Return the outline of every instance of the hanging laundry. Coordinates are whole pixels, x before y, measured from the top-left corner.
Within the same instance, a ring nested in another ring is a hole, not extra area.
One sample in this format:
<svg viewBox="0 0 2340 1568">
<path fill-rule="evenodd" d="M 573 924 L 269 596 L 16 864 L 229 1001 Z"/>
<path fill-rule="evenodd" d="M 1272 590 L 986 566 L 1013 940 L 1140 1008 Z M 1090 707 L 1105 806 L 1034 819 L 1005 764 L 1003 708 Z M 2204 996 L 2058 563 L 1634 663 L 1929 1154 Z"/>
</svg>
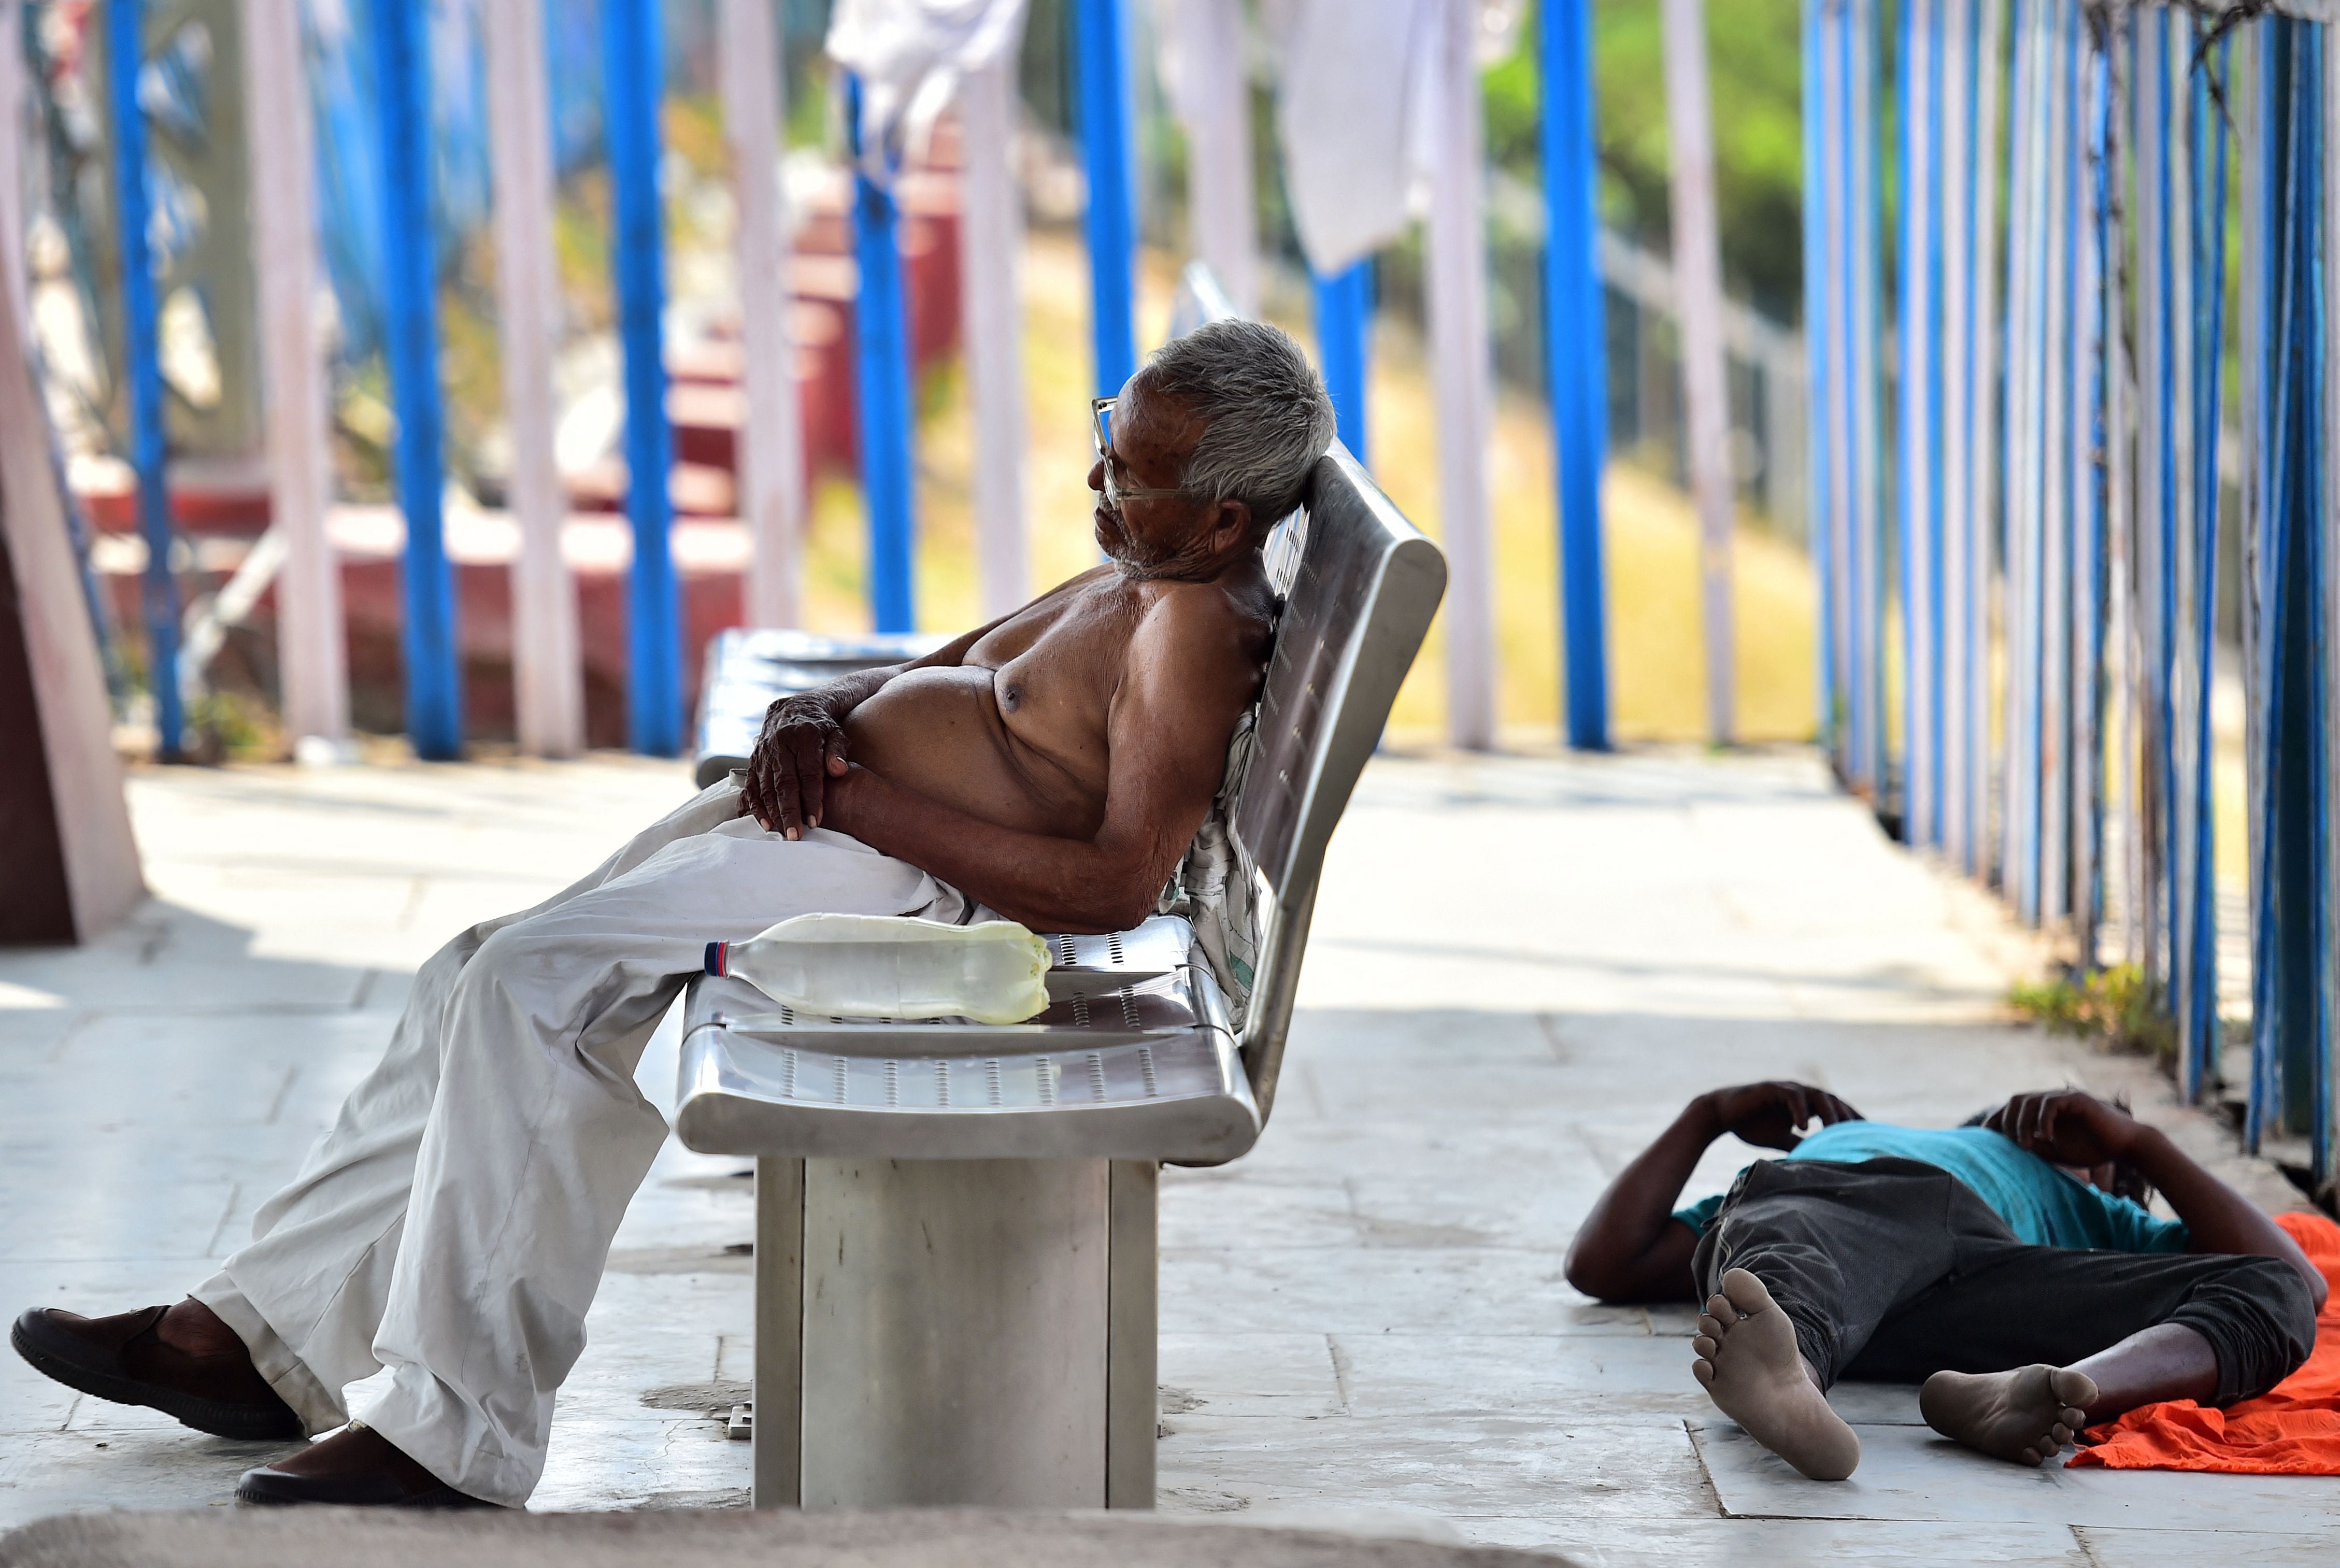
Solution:
<svg viewBox="0 0 2340 1568">
<path fill-rule="evenodd" d="M 922 154 L 935 121 L 952 100 L 960 76 L 986 66 L 1017 47 L 1021 38 L 1026 0 L 838 0 L 825 45 L 831 60 L 858 76 L 861 85 L 861 144 L 866 174 L 885 184 L 906 157 Z"/>
<path fill-rule="evenodd" d="M 1478 12 L 1476 55 L 1483 66 L 1510 54 L 1521 20 L 1522 0 L 1270 0 L 1262 15 L 1281 79 L 1276 118 L 1295 225 L 1311 266 L 1319 276 L 1332 276 L 1389 243 L 1426 209 L 1434 170 L 1430 149 L 1440 19 L 1449 4 L 1471 5 Z"/>
</svg>

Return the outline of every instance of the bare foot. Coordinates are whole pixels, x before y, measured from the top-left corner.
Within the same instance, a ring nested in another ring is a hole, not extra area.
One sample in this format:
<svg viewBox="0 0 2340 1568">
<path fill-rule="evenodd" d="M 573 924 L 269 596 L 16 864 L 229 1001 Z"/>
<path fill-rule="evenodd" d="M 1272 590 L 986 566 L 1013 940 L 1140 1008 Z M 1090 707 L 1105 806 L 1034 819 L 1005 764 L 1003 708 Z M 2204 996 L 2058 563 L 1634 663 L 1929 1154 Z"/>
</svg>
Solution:
<svg viewBox="0 0 2340 1568">
<path fill-rule="evenodd" d="M 1837 1481 L 1849 1477 L 1860 1459 L 1858 1435 L 1830 1407 L 1805 1367 L 1791 1323 L 1759 1278 L 1747 1270 L 1733 1268 L 1722 1275 L 1722 1293 L 1710 1299 L 1692 1345 L 1698 1355 L 1692 1371 L 1717 1405 L 1759 1442 L 1812 1480 Z"/>
<path fill-rule="evenodd" d="M 2083 1373 L 2039 1364 L 1995 1374 L 1972 1374 L 1946 1371 L 1932 1374 L 1920 1390 L 1920 1412 L 1933 1430 L 1984 1454 L 2037 1467 L 2060 1451 L 2085 1424 L 2085 1409 L 2097 1398 L 2097 1384 Z"/>
</svg>

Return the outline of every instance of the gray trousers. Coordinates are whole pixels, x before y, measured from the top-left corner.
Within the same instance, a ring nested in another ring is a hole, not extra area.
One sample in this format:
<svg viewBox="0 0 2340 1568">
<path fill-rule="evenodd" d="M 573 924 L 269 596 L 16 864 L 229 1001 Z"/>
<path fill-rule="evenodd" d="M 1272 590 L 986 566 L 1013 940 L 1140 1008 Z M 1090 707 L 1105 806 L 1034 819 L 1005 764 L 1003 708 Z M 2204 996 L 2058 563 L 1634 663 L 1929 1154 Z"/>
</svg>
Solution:
<svg viewBox="0 0 2340 1568">
<path fill-rule="evenodd" d="M 2305 1361 L 2315 1341 L 2315 1312 L 2305 1284 L 2287 1263 L 2264 1256 L 2093 1251 L 2024 1245 L 1975 1192 L 1946 1171 L 1917 1161 L 1885 1156 L 1852 1165 L 1812 1160 L 1761 1160 L 1743 1171 L 1693 1255 L 1702 1299 L 1717 1292 L 1724 1270 L 1742 1266 L 1760 1279 L 1794 1325 L 1802 1354 L 1828 1386 L 1841 1377 L 1918 1383 L 1936 1371 L 1993 1372 L 2038 1363 L 2068 1365 L 2157 1324 L 2179 1323 L 2204 1335 L 2218 1358 L 2220 1405 L 2262 1394 Z"/>
<path fill-rule="evenodd" d="M 293 1180 L 257 1211 L 253 1239 L 193 1294 L 241 1335 L 261 1371 L 315 1434 L 359 1417 L 458 1491 L 508 1506 L 524 1503 L 541 1474 L 557 1390 L 585 1347 L 584 1325 L 618 1224 L 667 1135 L 666 1122 L 633 1082 L 643 1047 L 713 940 L 746 940 L 777 920 L 812 912 L 916 915 L 953 921 L 989 915 L 917 868 L 825 829 L 793 843 L 739 815 L 739 785 L 726 780 L 655 824 L 579 883 L 536 908 L 465 930 L 423 964 L 382 1063 L 352 1092 Z"/>
</svg>

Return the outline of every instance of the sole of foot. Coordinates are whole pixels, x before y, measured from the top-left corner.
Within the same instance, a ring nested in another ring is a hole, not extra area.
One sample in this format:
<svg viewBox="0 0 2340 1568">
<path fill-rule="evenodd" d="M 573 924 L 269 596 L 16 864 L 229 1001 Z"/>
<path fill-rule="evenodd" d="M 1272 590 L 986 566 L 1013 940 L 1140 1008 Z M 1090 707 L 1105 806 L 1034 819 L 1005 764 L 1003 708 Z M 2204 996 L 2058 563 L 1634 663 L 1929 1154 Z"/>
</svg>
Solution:
<svg viewBox="0 0 2340 1568">
<path fill-rule="evenodd" d="M 1994 1457 L 2037 1467 L 2058 1453 L 2085 1424 L 2085 1410 L 2097 1396 L 2097 1385 L 2085 1374 L 2042 1364 L 1995 1374 L 1973 1374 L 1945 1371 L 1933 1374 L 1920 1389 L 1920 1411 L 1928 1424 L 1939 1434 Z"/>
<path fill-rule="evenodd" d="M 1848 1479 L 1859 1463 L 1859 1436 L 1834 1411 L 1805 1369 L 1792 1324 L 1759 1278 L 1742 1268 L 1724 1272 L 1721 1292 L 1709 1300 L 1693 1345 L 1697 1357 L 1692 1372 L 1717 1406 L 1764 1446 L 1809 1478 L 1822 1482 Z"/>
</svg>

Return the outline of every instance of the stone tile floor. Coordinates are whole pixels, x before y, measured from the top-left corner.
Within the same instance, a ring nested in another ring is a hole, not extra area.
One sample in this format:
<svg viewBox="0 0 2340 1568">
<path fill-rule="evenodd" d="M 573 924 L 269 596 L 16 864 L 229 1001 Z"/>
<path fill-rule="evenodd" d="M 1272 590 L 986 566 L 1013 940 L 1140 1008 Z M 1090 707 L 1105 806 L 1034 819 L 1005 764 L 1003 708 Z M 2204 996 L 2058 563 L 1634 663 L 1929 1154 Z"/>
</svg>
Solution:
<svg viewBox="0 0 2340 1568">
<path fill-rule="evenodd" d="M 1987 900 L 1892 847 L 1805 753 L 1377 760 L 1333 848 L 1274 1124 L 1253 1156 L 1224 1170 L 1168 1172 L 1163 1207 L 1161 1507 L 1545 1547 L 1591 1563 L 1972 1562 L 2088 1564 L 2322 1559 L 2340 1534 L 2340 1481 L 2018 1471 L 1934 1440 L 1907 1390 L 1848 1385 L 1836 1397 L 1864 1434 L 1863 1470 L 1835 1488 L 1801 1481 L 1711 1411 L 1688 1374 L 1689 1311 L 1602 1308 L 1561 1280 L 1564 1245 L 1601 1184 L 1695 1091 L 1720 1082 L 1787 1074 L 1823 1082 L 1874 1116 L 1943 1126 L 2015 1089 L 2073 1081 L 2120 1089 L 2270 1205 L 2292 1201 L 2280 1176 L 2238 1156 L 2139 1064 L 2093 1056 L 1999 1021 L 2007 980 L 2038 956 Z M 173 1297 L 210 1271 L 382 1047 L 414 965 L 459 925 L 542 898 L 688 789 L 679 766 L 600 757 L 580 764 L 142 772 L 131 789 L 155 899 L 127 927 L 84 950 L 0 953 L 0 1302 L 110 1310 Z M 745 1502 L 749 1452 L 709 1416 L 747 1394 L 750 1193 L 737 1163 L 669 1146 L 621 1230 L 534 1506 L 550 1509 L 738 1507 Z M 79 1507 L 224 1505 L 236 1471 L 273 1450 L 199 1437 L 161 1418 L 77 1398 L 0 1357 L 0 1526 Z M 653 1098 L 673 1093 L 670 1030 L 640 1069 Z M 1746 1156 L 1722 1147 L 1700 1170 L 1700 1191 L 1720 1186 Z"/>
</svg>

